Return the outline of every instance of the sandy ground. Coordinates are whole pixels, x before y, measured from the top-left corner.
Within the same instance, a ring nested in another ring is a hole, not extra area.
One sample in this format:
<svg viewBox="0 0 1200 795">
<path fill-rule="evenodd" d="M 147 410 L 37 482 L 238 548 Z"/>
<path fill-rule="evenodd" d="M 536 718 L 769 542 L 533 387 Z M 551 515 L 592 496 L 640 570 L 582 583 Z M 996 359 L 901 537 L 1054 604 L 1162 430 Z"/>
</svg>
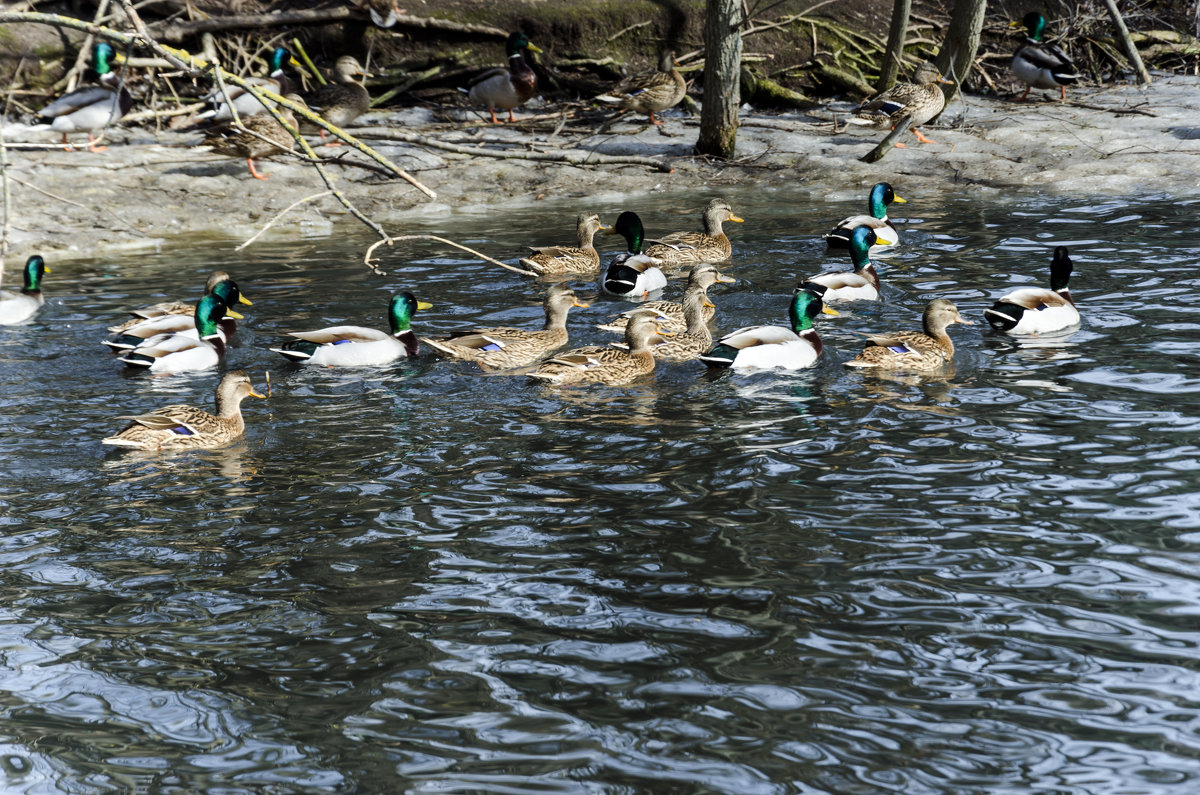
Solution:
<svg viewBox="0 0 1200 795">
<path fill-rule="evenodd" d="M 691 155 L 699 121 L 675 113 L 660 131 L 639 118 L 620 122 L 601 135 L 574 127 L 532 131 L 522 126 L 436 123 L 424 109 L 362 117 L 366 140 L 438 194 L 431 200 L 406 182 L 347 164 L 329 166 L 348 199 L 392 234 L 405 234 L 414 216 L 439 217 L 460 208 L 615 194 L 631 197 L 652 192 L 687 191 L 723 185 L 787 184 L 820 196 L 857 197 L 874 181 L 890 180 L 901 193 L 932 190 L 1100 195 L 1196 195 L 1200 184 L 1200 77 L 1160 76 L 1148 89 L 1130 85 L 1073 91 L 1068 104 L 1043 100 L 1019 103 L 970 96 L 955 101 L 928 134 L 939 143 L 894 150 L 872 166 L 858 161 L 884 134 L 842 124 L 850 105 L 835 105 L 811 114 L 764 115 L 744 108 L 736 163 L 710 163 Z M 154 245 L 181 235 L 248 238 L 284 207 L 326 189 L 314 169 L 297 160 L 274 160 L 261 166 L 272 176 L 267 182 L 251 179 L 243 162 L 194 148 L 201 135 L 113 129 L 107 152 L 9 148 L 12 258 L 22 261 L 28 253 L 90 253 L 131 246 Z M 587 166 L 467 157 L 415 145 L 373 139 L 385 127 L 472 146 L 506 142 L 551 152 L 570 147 L 612 155 L 660 157 L 674 168 L 671 174 L 631 165 Z M 266 235 L 331 234 L 342 224 L 359 224 L 328 196 L 296 209 Z M 4 130 L 5 141 L 50 143 L 55 136 L 12 123 Z M 523 109 L 517 118 L 554 111 L 536 104 Z M 324 148 L 322 155 L 361 159 L 359 155 Z"/>
</svg>

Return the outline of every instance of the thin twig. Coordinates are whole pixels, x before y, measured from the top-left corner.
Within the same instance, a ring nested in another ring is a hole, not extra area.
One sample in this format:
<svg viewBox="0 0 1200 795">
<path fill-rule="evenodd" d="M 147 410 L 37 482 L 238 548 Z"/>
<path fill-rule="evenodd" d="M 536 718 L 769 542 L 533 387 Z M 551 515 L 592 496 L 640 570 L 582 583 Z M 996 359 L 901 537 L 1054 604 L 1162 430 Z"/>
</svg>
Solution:
<svg viewBox="0 0 1200 795">
<path fill-rule="evenodd" d="M 391 238 L 391 241 L 414 240 L 431 240 L 455 247 L 471 254 L 487 262 L 520 274 L 530 276 L 537 276 L 537 273 L 513 266 L 497 260 L 453 241 L 433 235 L 404 235 Z M 368 257 L 375 248 L 382 243 L 392 245 L 390 241 L 379 241 L 368 250 Z"/>
<path fill-rule="evenodd" d="M 247 247 L 290 211 L 300 205 L 304 203 L 330 195 L 331 191 L 326 191 L 297 200 L 286 208 L 275 215 L 272 219 L 250 238 L 235 248 L 235 252 L 240 251 Z"/>
</svg>

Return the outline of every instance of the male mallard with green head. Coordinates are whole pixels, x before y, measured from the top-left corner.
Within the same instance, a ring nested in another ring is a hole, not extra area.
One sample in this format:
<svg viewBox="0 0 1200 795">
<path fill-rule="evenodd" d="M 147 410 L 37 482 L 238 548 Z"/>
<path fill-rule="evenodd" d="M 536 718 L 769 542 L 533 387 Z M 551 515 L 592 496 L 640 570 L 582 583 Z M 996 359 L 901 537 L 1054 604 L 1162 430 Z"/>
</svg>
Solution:
<svg viewBox="0 0 1200 795">
<path fill-rule="evenodd" d="M 644 228 L 639 215 L 627 210 L 620 215 L 609 234 L 619 234 L 626 240 L 627 251 L 619 254 L 611 260 L 602 277 L 600 286 L 603 291 L 615 295 L 637 297 L 645 297 L 648 293 L 665 287 L 667 280 L 659 266 L 662 261 L 643 253 Z"/>
<path fill-rule="evenodd" d="M 1047 89 L 1059 88 L 1061 99 L 1065 102 L 1065 87 L 1076 83 L 1081 77 L 1072 59 L 1058 45 L 1042 42 L 1046 24 L 1044 16 L 1039 12 L 1031 11 L 1019 22 L 1011 22 L 1011 27 L 1025 26 L 1028 32 L 1024 41 L 1014 53 L 1011 68 L 1015 76 L 1027 85 L 1025 91 L 1017 100 L 1024 101 L 1032 88 Z"/>
<path fill-rule="evenodd" d="M 336 326 L 313 331 L 288 333 L 294 339 L 273 350 L 296 363 L 332 366 L 380 366 L 403 356 L 412 357 L 418 356 L 418 340 L 411 328 L 411 318 L 415 311 L 432 308 L 431 304 L 418 301 L 411 292 L 401 292 L 391 299 L 388 310 L 390 333 L 366 327 L 352 326 Z"/>
<path fill-rule="evenodd" d="M 852 230 L 849 236 L 849 253 L 855 269 L 849 272 L 843 271 L 824 272 L 808 278 L 806 282 L 823 285 L 826 289 L 822 296 L 823 300 L 828 303 L 859 300 L 880 300 L 880 281 L 874 265 L 869 257 L 869 251 L 877 239 L 874 231 L 869 226 L 863 225 Z"/>
<path fill-rule="evenodd" d="M 481 73 L 470 81 L 467 92 L 471 103 L 487 106 L 493 123 L 500 123 L 495 116 L 495 109 L 509 110 L 510 122 L 515 122 L 513 109 L 522 105 L 537 93 L 537 76 L 524 58 L 525 51 L 540 53 L 540 49 L 529 42 L 528 38 L 522 32 L 512 32 L 506 42 L 505 49 L 509 64 L 508 68 L 494 68 Z"/>
<path fill-rule="evenodd" d="M 79 88 L 59 98 L 39 111 L 39 121 L 48 122 L 52 130 L 62 133 L 62 143 L 69 149 L 67 135 L 72 132 L 86 132 L 88 136 L 88 150 L 93 152 L 102 151 L 108 147 L 96 147 L 93 133 L 120 119 L 131 109 L 133 102 L 132 97 L 112 71 L 110 62 L 115 55 L 114 49 L 106 42 L 98 42 L 93 51 L 94 68 L 99 80 L 99 85 Z"/>
<path fill-rule="evenodd" d="M 1080 316 L 1069 290 L 1069 280 L 1074 268 L 1066 247 L 1058 246 L 1054 251 L 1050 269 L 1050 288 L 1022 288 L 1011 292 L 998 299 L 992 307 L 984 311 L 985 318 L 992 327 L 998 331 L 1017 335 L 1050 333 L 1080 325 Z"/>
<path fill-rule="evenodd" d="M 736 369 L 802 369 L 815 365 L 823 350 L 823 344 L 813 325 L 814 318 L 821 313 L 833 315 L 839 314 L 824 305 L 821 296 L 824 291 L 822 286 L 805 284 L 795 289 L 789 308 L 790 328 L 766 325 L 741 328 L 721 338 L 711 350 L 698 358 L 710 367 L 730 367 Z"/>
<path fill-rule="evenodd" d="M 152 336 L 119 357 L 120 361 L 131 367 L 140 367 L 156 373 L 175 373 L 207 369 L 216 366 L 224 354 L 226 347 L 226 338 L 220 327 L 221 320 L 228 315 L 241 320 L 241 315 L 229 308 L 218 295 L 209 293 L 196 304 L 194 319 L 195 333 L 166 333 Z"/>
<path fill-rule="evenodd" d="M 867 226 L 875 233 L 876 241 L 871 248 L 879 248 L 895 246 L 899 243 L 898 233 L 887 213 L 887 206 L 892 203 L 906 203 L 906 200 L 895 194 L 891 185 L 886 182 L 880 182 L 873 186 L 868 198 L 868 214 L 852 215 L 842 220 L 823 238 L 830 248 L 849 248 L 851 231 L 860 226 Z"/>
<path fill-rule="evenodd" d="M 0 290 L 0 325 L 13 325 L 25 322 L 34 316 L 44 304 L 44 296 L 40 285 L 45 273 L 50 272 L 41 255 L 33 255 L 28 258 L 23 272 L 24 286 L 20 291 Z"/>
</svg>

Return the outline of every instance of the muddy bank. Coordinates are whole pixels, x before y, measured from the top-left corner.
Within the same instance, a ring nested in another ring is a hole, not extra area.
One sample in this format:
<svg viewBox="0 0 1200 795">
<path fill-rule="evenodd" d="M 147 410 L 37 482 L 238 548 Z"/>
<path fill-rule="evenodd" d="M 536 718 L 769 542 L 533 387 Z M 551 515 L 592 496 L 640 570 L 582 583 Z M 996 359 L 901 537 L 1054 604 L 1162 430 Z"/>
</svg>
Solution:
<svg viewBox="0 0 1200 795">
<path fill-rule="evenodd" d="M 871 183 L 885 178 L 910 198 L 950 191 L 1107 195 L 1194 195 L 1200 192 L 1200 113 L 1193 109 L 1199 78 L 1161 76 L 1151 87 L 1121 86 L 1074 92 L 1069 104 L 1045 101 L 1018 103 L 968 96 L 954 102 L 928 134 L 938 142 L 895 150 L 872 166 L 858 161 L 883 134 L 840 124 L 850 105 L 834 105 L 811 114 L 764 115 L 745 108 L 736 163 L 709 163 L 691 156 L 699 122 L 675 112 L 661 131 L 638 119 L 619 123 L 601 135 L 577 125 L 540 127 L 436 122 L 422 109 L 363 116 L 364 139 L 438 194 L 432 200 L 407 183 L 348 162 L 366 163 L 358 153 L 320 150 L 321 155 L 347 160 L 329 167 L 348 199 L 392 234 L 413 232 L 413 219 L 435 219 L 462 207 L 518 205 L 548 198 L 634 207 L 637 197 L 651 192 L 713 190 L 730 185 L 785 185 L 820 196 L 860 196 Z M 10 149 L 12 259 L 32 253 L 84 252 L 163 243 L 182 235 L 203 235 L 236 243 L 252 235 L 279 211 L 326 188 L 311 167 L 294 159 L 267 162 L 268 182 L 251 179 L 243 162 L 195 148 L 200 134 L 110 130 L 108 152 Z M 674 169 L 670 174 L 632 165 L 588 166 L 468 157 L 407 143 L 380 140 L 390 128 L 466 145 L 559 151 L 563 148 L 659 158 Z M 336 234 L 359 224 L 329 196 L 300 206 L 265 234 L 267 238 L 311 234 Z M 54 136 L 11 124 L 5 131 L 6 141 L 51 143 Z M 555 110 L 531 105 L 521 111 L 526 117 Z"/>
</svg>

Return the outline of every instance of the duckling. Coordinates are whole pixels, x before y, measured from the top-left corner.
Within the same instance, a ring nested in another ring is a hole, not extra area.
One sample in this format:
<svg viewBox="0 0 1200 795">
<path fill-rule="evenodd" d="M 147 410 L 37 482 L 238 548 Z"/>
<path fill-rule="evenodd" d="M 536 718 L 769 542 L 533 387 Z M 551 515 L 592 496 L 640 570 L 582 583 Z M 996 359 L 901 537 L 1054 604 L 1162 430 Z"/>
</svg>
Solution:
<svg viewBox="0 0 1200 795">
<path fill-rule="evenodd" d="M 953 360 L 954 346 L 946 330 L 949 325 L 955 323 L 974 325 L 972 321 L 965 320 L 951 301 L 939 298 L 929 302 L 923 313 L 923 331 L 907 331 L 867 336 L 867 347 L 855 358 L 844 363 L 847 367 L 926 371 L 938 369 Z"/>
<path fill-rule="evenodd" d="M 20 291 L 0 290 L 0 325 L 13 325 L 25 322 L 34 316 L 44 305 L 44 296 L 41 289 L 41 281 L 45 273 L 50 272 L 41 255 L 32 255 L 27 260 L 24 270 L 24 286 Z"/>
<path fill-rule="evenodd" d="M 877 238 L 872 228 L 864 225 L 854 228 L 849 236 L 849 253 L 856 270 L 852 272 L 825 272 L 808 278 L 806 282 L 819 284 L 827 288 L 822 299 L 828 303 L 859 300 L 879 300 L 880 279 L 868 255 Z"/>
<path fill-rule="evenodd" d="M 743 219 L 733 214 L 731 207 L 726 200 L 718 198 L 710 201 L 702 213 L 703 232 L 678 232 L 669 234 L 658 240 L 648 241 L 646 255 L 662 260 L 663 264 L 675 267 L 702 262 L 723 262 L 731 257 L 731 245 L 723 230 L 723 222 L 728 221 L 742 223 Z"/>
<path fill-rule="evenodd" d="M 487 106 L 493 123 L 500 124 L 495 115 L 496 108 L 509 111 L 510 122 L 515 122 L 513 109 L 524 104 L 537 93 L 537 76 L 524 59 L 524 51 L 540 53 L 541 49 L 531 44 L 522 32 L 513 32 L 508 37 L 505 48 L 509 64 L 509 68 L 494 68 L 481 73 L 470 81 L 467 94 L 472 103 Z"/>
<path fill-rule="evenodd" d="M 88 151 L 96 152 L 103 151 L 108 147 L 96 147 L 93 133 L 120 119 L 132 108 L 133 100 L 118 78 L 111 70 L 110 61 L 115 55 L 114 49 L 106 42 L 98 42 L 93 50 L 94 66 L 100 85 L 79 88 L 59 98 L 41 110 L 39 121 L 48 122 L 52 130 L 62 133 L 62 144 L 69 149 L 67 135 L 72 132 L 86 132 L 88 136 Z"/>
<path fill-rule="evenodd" d="M 180 315 L 191 318 L 194 312 L 194 304 L 183 301 L 168 301 L 128 311 L 133 317 L 126 322 L 108 327 L 109 332 L 120 333 L 146 320 L 167 315 Z M 220 270 L 212 272 L 205 283 L 204 294 L 217 293 L 229 308 L 236 304 L 253 305 L 252 301 L 242 294 L 238 285 L 227 272 Z"/>
<path fill-rule="evenodd" d="M 1076 83 L 1081 77 L 1073 61 L 1058 45 L 1042 42 L 1046 21 L 1040 12 L 1032 11 L 1027 13 L 1021 22 L 1012 22 L 1010 27 L 1025 26 L 1028 30 L 1027 37 L 1014 53 L 1011 68 L 1015 76 L 1027 85 L 1025 91 L 1017 100 L 1024 101 L 1032 88 L 1047 89 L 1060 88 L 1061 101 L 1065 101 L 1065 87 Z"/>
<path fill-rule="evenodd" d="M 644 227 L 637 213 L 626 211 L 619 216 L 610 234 L 620 234 L 626 241 L 628 250 L 618 255 L 611 260 L 602 277 L 600 285 L 603 292 L 623 296 L 643 297 L 666 286 L 667 278 L 659 267 L 661 260 L 642 253 L 644 238 Z"/>
<path fill-rule="evenodd" d="M 626 351 L 611 347 L 607 348 L 592 346 L 573 350 L 550 359 L 528 374 L 530 378 L 556 385 L 583 383 L 624 384 L 654 370 L 655 359 L 649 345 L 662 341 L 654 313 L 640 313 L 630 322 L 625 333 Z"/>
<path fill-rule="evenodd" d="M 922 134 L 918 127 L 928 122 L 942 112 L 945 104 L 945 96 L 936 83 L 952 84 L 950 80 L 945 79 L 931 62 L 926 61 L 917 70 L 914 76 L 915 83 L 898 83 L 886 90 L 866 99 L 856 110 L 854 116 L 848 119 L 849 123 L 885 129 L 893 127 L 898 119 L 911 117 L 911 130 L 921 143 L 936 143 Z"/>
<path fill-rule="evenodd" d="M 595 232 L 607 229 L 600 221 L 598 214 L 580 213 L 577 217 L 577 246 L 552 246 L 530 249 L 532 253 L 527 257 L 521 259 L 520 263 L 531 270 L 545 276 L 569 273 L 595 273 L 600 265 L 600 257 L 594 246 Z"/>
<path fill-rule="evenodd" d="M 370 76 L 353 56 L 345 55 L 338 58 L 333 71 L 333 83 L 318 88 L 304 95 L 304 100 L 310 108 L 333 126 L 344 127 L 370 109 L 370 97 L 365 87 L 358 79 Z M 324 128 L 320 135 L 324 139 Z M 329 145 L 341 145 L 339 142 Z"/>
<path fill-rule="evenodd" d="M 255 169 L 253 160 L 294 151 L 295 139 L 292 133 L 268 113 L 244 118 L 240 126 L 230 123 L 214 128 L 207 135 L 201 143 L 219 153 L 234 157 L 245 158 L 251 175 L 254 179 L 265 180 L 270 176 L 259 172 Z M 278 111 L 282 119 L 295 130 L 296 120 L 291 110 L 281 106 Z M 298 95 L 290 94 L 286 98 L 302 105 L 303 101 Z"/>
<path fill-rule="evenodd" d="M 540 331 L 511 328 L 487 328 L 453 334 L 448 338 L 440 340 L 425 338 L 420 339 L 437 351 L 451 358 L 472 360 L 492 368 L 512 368 L 532 363 L 568 342 L 566 319 L 571 307 L 587 307 L 588 304 L 580 302 L 569 286 L 559 283 L 550 288 L 544 301 L 545 325 Z"/>
<path fill-rule="evenodd" d="M 332 366 L 376 366 L 386 364 L 402 356 L 412 358 L 418 356 L 418 340 L 411 328 L 411 317 L 416 311 L 432 308 L 432 304 L 420 301 L 410 292 L 401 292 L 390 300 L 388 312 L 390 333 L 360 326 L 336 326 L 308 332 L 293 332 L 288 335 L 297 338 L 271 350 L 297 363 Z"/>
<path fill-rule="evenodd" d="M 230 105 L 237 111 L 239 118 L 247 118 L 266 112 L 266 106 L 252 93 L 239 85 L 228 85 L 223 94 L 218 87 L 203 97 L 203 101 L 214 107 L 199 114 L 195 117 L 200 120 L 226 121 L 234 118 Z M 248 77 L 246 81 L 258 88 L 266 89 L 280 95 L 286 95 L 291 91 L 292 85 L 284 70 L 285 63 L 299 64 L 286 47 L 279 46 L 274 49 L 269 60 L 270 71 L 266 77 Z M 275 107 L 275 101 L 267 100 L 269 107 Z"/>
<path fill-rule="evenodd" d="M 595 98 L 600 102 L 618 103 L 621 110 L 647 114 L 651 124 L 660 125 L 664 122 L 656 120 L 654 114 L 674 107 L 682 100 L 687 88 L 685 80 L 676 68 L 674 52 L 668 50 L 662 53 L 656 70 L 626 78 L 611 90 Z"/>
<path fill-rule="evenodd" d="M 195 335 L 179 333 L 165 333 L 150 337 L 136 347 L 119 357 L 120 361 L 132 367 L 141 367 L 156 373 L 175 373 L 208 369 L 217 365 L 225 352 L 226 340 L 218 325 L 227 314 L 239 319 L 243 317 L 228 307 L 218 295 L 210 294 L 200 299 L 195 308 Z"/>
<path fill-rule="evenodd" d="M 158 450 L 212 448 L 226 444 L 243 435 L 245 426 L 240 407 L 245 397 L 266 398 L 255 390 L 248 375 L 242 370 L 226 372 L 219 382 L 215 392 L 216 415 L 188 405 L 169 405 L 141 415 L 121 417 L 132 422 L 115 435 L 102 440 L 103 444 L 142 450 Z"/>
<path fill-rule="evenodd" d="M 635 309 L 620 313 L 613 321 L 596 326 L 601 330 L 623 333 L 630 317 L 635 313 L 646 310 L 658 313 L 660 318 L 659 325 L 662 330 L 676 334 L 683 334 L 687 328 L 683 303 L 668 301 L 650 301 L 641 304 Z M 694 267 L 690 272 L 685 292 L 685 296 L 695 287 L 706 299 L 702 308 L 702 316 L 705 323 L 710 322 L 715 314 L 715 306 L 707 297 L 707 289 L 717 283 L 733 283 L 737 280 L 720 273 L 713 264 L 703 263 Z"/>
<path fill-rule="evenodd" d="M 813 325 L 813 319 L 820 313 L 838 315 L 836 311 L 825 306 L 821 297 L 823 289 L 820 285 L 801 285 L 794 291 L 789 310 L 791 328 L 764 325 L 741 328 L 719 339 L 714 348 L 698 358 L 711 368 L 730 367 L 736 369 L 764 368 L 801 369 L 815 365 L 823 350 L 823 344 Z"/>
<path fill-rule="evenodd" d="M 1054 250 L 1050 271 L 1050 289 L 1038 288 L 1022 288 L 1009 293 L 998 299 L 991 308 L 984 311 L 985 318 L 992 327 L 998 331 L 1016 335 L 1049 333 L 1076 326 L 1080 323 L 1080 316 L 1069 290 L 1069 280 L 1074 268 L 1066 247 L 1058 246 Z"/>
<path fill-rule="evenodd" d="M 871 248 L 879 248 L 895 246 L 899 243 L 898 231 L 887 215 L 887 205 L 891 203 L 906 203 L 906 200 L 895 194 L 891 184 L 884 182 L 880 182 L 873 186 L 868 199 L 868 215 L 852 215 L 842 220 L 829 232 L 823 238 L 830 248 L 849 248 L 849 233 L 856 227 L 867 225 L 875 234 L 876 241 Z"/>
</svg>

